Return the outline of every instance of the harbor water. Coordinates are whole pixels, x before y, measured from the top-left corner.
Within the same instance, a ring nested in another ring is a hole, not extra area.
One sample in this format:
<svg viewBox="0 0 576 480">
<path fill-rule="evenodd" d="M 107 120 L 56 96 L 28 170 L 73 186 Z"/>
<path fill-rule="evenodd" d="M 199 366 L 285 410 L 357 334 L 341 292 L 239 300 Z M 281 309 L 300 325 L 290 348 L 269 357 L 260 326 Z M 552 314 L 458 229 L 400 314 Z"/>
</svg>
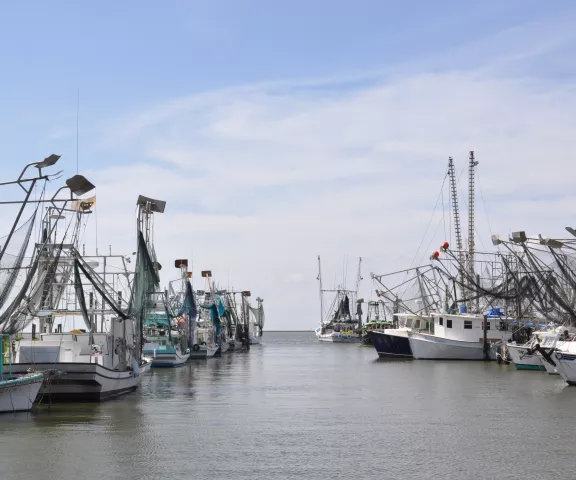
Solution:
<svg viewBox="0 0 576 480">
<path fill-rule="evenodd" d="M 178 369 L 158 369 L 144 377 L 141 391 L 103 404 L 42 407 L 33 413 L 11 414 L 0 416 L 0 478 L 4 480 L 45 480 L 252 479 L 479 479 L 574 478 L 574 434 L 576 423 L 576 388 L 566 386 L 561 378 L 538 372 L 516 371 L 513 367 L 481 362 L 379 361 L 373 349 L 357 345 L 319 344 L 313 333 L 265 333 L 263 345 L 253 347 L 249 354 L 236 353 L 206 361 L 193 361 Z"/>
</svg>

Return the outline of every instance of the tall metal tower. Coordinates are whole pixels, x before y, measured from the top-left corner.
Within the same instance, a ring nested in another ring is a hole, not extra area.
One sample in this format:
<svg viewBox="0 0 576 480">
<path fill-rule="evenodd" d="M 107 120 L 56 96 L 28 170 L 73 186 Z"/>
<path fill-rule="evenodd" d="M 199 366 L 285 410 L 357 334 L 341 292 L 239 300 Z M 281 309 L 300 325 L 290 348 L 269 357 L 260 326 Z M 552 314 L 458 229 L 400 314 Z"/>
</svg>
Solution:
<svg viewBox="0 0 576 480">
<path fill-rule="evenodd" d="M 458 259 L 458 268 L 460 280 L 463 284 L 466 284 L 464 272 L 465 266 L 465 256 L 462 238 L 458 200 L 458 196 L 456 180 L 454 167 L 453 158 L 449 156 L 448 173 L 449 176 L 454 220 L 454 226 Z M 462 288 L 461 294 L 465 297 L 465 288 Z"/>
<path fill-rule="evenodd" d="M 475 224 L 474 226 L 475 219 L 474 215 L 475 211 L 475 168 L 478 163 L 474 157 L 474 151 L 470 151 L 469 160 L 469 189 L 468 212 L 468 274 L 471 282 L 475 281 L 475 270 L 474 266 L 475 246 Z"/>
</svg>

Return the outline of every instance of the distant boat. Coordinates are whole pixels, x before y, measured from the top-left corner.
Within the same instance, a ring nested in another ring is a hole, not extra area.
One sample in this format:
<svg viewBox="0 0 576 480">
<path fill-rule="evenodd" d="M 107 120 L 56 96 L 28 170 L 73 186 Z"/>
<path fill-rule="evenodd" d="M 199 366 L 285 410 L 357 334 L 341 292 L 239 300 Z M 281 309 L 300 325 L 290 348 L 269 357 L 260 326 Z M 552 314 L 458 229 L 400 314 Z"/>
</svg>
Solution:
<svg viewBox="0 0 576 480">
<path fill-rule="evenodd" d="M 152 367 L 178 367 L 184 365 L 190 356 L 190 350 L 187 346 L 187 334 L 183 329 L 187 326 L 182 316 L 182 323 L 176 320 L 177 326 L 172 325 L 172 316 L 164 294 L 156 294 L 155 302 L 156 310 L 147 315 L 144 325 L 144 334 L 145 342 L 143 345 L 143 354 L 152 358 Z"/>
<path fill-rule="evenodd" d="M 360 343 L 362 339 L 362 310 L 361 305 L 364 299 L 358 299 L 358 290 L 361 277 L 360 272 L 362 259 L 359 258 L 358 270 L 356 286 L 354 290 L 347 289 L 343 287 L 339 287 L 333 290 L 324 290 L 322 286 L 322 281 L 320 257 L 318 255 L 318 273 L 320 300 L 320 325 L 315 330 L 315 334 L 320 342 L 333 343 Z M 324 294 L 329 293 L 336 294 L 333 298 L 332 305 L 335 309 L 325 317 L 324 312 Z M 353 304 L 356 304 L 356 312 L 353 311 Z"/>
</svg>

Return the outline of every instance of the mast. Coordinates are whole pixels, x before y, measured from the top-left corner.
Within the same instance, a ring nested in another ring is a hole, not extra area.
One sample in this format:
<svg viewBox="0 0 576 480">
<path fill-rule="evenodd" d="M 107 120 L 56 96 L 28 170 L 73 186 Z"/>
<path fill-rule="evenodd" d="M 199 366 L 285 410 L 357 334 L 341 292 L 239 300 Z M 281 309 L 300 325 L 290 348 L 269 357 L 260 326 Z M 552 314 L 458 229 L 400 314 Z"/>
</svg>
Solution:
<svg viewBox="0 0 576 480">
<path fill-rule="evenodd" d="M 464 272 L 465 264 L 465 260 L 462 237 L 461 231 L 460 216 L 458 201 L 458 196 L 455 172 L 454 167 L 453 158 L 449 156 L 448 172 L 450 183 L 450 189 L 451 193 L 455 236 L 456 240 L 458 264 L 458 274 L 463 284 L 466 284 Z M 465 292 L 466 288 L 462 288 L 462 296 L 466 296 Z M 457 299 L 456 295 L 455 302 Z"/>
<path fill-rule="evenodd" d="M 475 220 L 474 216 L 475 210 L 475 182 L 474 184 L 475 176 L 475 166 L 479 164 L 474 157 L 474 151 L 470 151 L 469 158 L 469 182 L 468 221 L 468 275 L 469 283 L 472 283 L 476 279 L 474 262 L 475 250 L 475 224 L 474 226 Z M 472 306 L 472 302 L 468 302 L 470 307 Z"/>
<path fill-rule="evenodd" d="M 429 310 L 430 310 L 426 293 L 423 285 L 421 276 L 422 276 L 418 268 L 416 270 L 417 279 L 420 293 L 422 301 L 424 308 L 424 312 L 427 317 L 429 314 Z"/>
<path fill-rule="evenodd" d="M 356 312 L 357 318 L 361 328 L 362 318 L 362 312 L 361 303 L 363 303 L 363 299 L 358 298 L 360 283 L 362 279 L 361 272 L 362 257 L 359 257 L 357 275 L 356 279 L 355 292 Z"/>
<path fill-rule="evenodd" d="M 317 280 L 319 280 L 319 286 L 320 308 L 320 312 L 321 316 L 320 319 L 320 323 L 321 325 L 324 319 L 323 298 L 322 276 L 321 273 L 321 262 L 320 255 L 318 255 L 318 273 Z"/>
</svg>

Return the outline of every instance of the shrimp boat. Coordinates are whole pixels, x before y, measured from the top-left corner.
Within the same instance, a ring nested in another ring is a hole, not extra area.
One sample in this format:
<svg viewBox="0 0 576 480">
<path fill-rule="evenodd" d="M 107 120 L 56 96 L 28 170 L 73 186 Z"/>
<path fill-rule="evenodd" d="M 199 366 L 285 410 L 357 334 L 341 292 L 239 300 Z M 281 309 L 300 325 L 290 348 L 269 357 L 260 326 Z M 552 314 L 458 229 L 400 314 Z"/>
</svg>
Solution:
<svg viewBox="0 0 576 480">
<path fill-rule="evenodd" d="M 177 325 L 174 328 L 172 319 L 173 315 L 167 312 L 156 311 L 147 315 L 144 328 L 144 334 L 145 342 L 143 348 L 144 355 L 152 358 L 152 367 L 178 367 L 184 365 L 190 356 L 190 350 L 187 346 L 187 337 L 186 333 L 182 328 L 184 322 L 177 321 Z M 163 299 L 164 293 L 156 294 L 158 298 L 157 302 L 164 308 L 165 304 Z"/>
<path fill-rule="evenodd" d="M 343 287 L 339 287 L 333 290 L 326 290 L 322 288 L 322 281 L 320 257 L 318 255 L 318 273 L 320 300 L 320 307 L 321 313 L 320 324 L 315 330 L 315 334 L 320 342 L 336 343 L 360 343 L 362 340 L 362 307 L 363 299 L 358 299 L 358 291 L 361 278 L 360 272 L 362 259 L 359 259 L 356 287 L 353 291 Z M 326 317 L 324 313 L 324 295 L 327 293 L 335 294 L 329 310 L 333 312 Z M 356 304 L 356 311 L 352 312 L 350 306 Z"/>
<path fill-rule="evenodd" d="M 173 303 L 169 301 L 167 292 L 155 292 L 153 296 L 153 309 L 146 317 L 144 328 L 144 340 L 143 353 L 152 358 L 152 367 L 178 367 L 184 365 L 190 357 L 190 350 L 188 346 L 189 338 L 188 332 L 189 324 L 183 313 L 176 315 L 173 310 Z M 184 291 L 188 276 L 186 259 L 176 260 L 176 267 L 181 269 L 183 286 Z"/>
<path fill-rule="evenodd" d="M 78 251 L 78 232 L 83 215 L 89 214 L 96 199 L 74 199 L 72 195 L 83 195 L 95 187 L 83 177 L 78 175 L 66 181 L 70 191 L 70 199 L 52 198 L 40 230 L 42 238 L 35 246 L 32 263 L 19 296 L 13 302 L 4 326 L 10 332 L 21 332 L 30 325 L 32 329 L 31 340 L 22 337 L 14 342 L 14 357 L 13 372 L 22 374 L 31 371 L 51 371 L 56 373 L 40 388 L 41 401 L 58 402 L 85 401 L 101 401 L 136 390 L 141 383 L 141 375 L 150 368 L 150 360 L 141 353 L 142 325 L 149 304 L 148 292 L 153 291 L 158 278 L 142 229 L 141 219 L 144 209 L 160 208 L 156 201 L 141 196 L 138 201 L 139 208 L 136 271 L 132 274 L 126 270 L 113 274 L 126 279 L 130 302 L 126 301 L 120 286 L 120 278 L 112 285 L 109 280 L 111 263 L 114 259 L 126 265 L 126 257 L 121 255 L 99 255 L 88 257 Z M 56 224 L 65 219 L 67 226 L 62 236 L 58 238 Z M 70 318 L 73 328 L 68 332 L 63 330 Z M 83 321 L 85 328 L 76 328 L 75 321 Z M 56 206 L 57 202 L 65 203 L 61 208 Z"/>
<path fill-rule="evenodd" d="M 258 306 L 256 308 L 249 306 L 250 319 L 249 320 L 249 341 L 250 345 L 257 345 L 261 343 L 262 338 L 263 334 L 264 322 L 265 319 L 263 305 L 263 299 L 259 297 L 256 299 Z"/>
<path fill-rule="evenodd" d="M 409 332 L 410 345 L 415 359 L 454 360 L 496 360 L 496 345 L 501 345 L 510 335 L 507 321 L 500 316 L 496 317 L 479 314 L 452 314 L 432 313 L 434 334 Z"/>
<path fill-rule="evenodd" d="M 551 342 L 555 345 L 560 335 L 563 334 L 564 327 L 558 327 L 554 329 L 543 329 L 544 325 L 538 325 L 542 329 L 533 333 L 530 333 L 528 341 L 521 343 L 517 341 L 508 342 L 506 345 L 510 358 L 517 370 L 535 370 L 542 371 L 546 370 L 545 366 L 545 362 L 541 352 L 543 347 Z M 531 328 L 531 323 L 522 328 Z"/>
<path fill-rule="evenodd" d="M 14 375 L 12 372 L 12 356 L 10 348 L 10 335 L 0 334 L 0 413 L 30 411 L 34 405 L 45 378 L 44 372 L 29 373 L 22 375 Z M 3 371 L 6 364 L 8 367 L 8 372 Z M 6 351 L 2 351 L 4 346 Z"/>
</svg>

